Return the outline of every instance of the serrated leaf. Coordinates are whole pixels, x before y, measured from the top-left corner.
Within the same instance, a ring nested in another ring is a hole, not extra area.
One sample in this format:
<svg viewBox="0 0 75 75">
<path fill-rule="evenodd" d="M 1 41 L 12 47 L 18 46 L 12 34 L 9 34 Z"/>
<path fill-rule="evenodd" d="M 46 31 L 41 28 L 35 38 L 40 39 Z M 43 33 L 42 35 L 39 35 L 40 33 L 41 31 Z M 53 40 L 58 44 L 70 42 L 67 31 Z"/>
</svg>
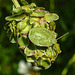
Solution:
<svg viewBox="0 0 75 75">
<path fill-rule="evenodd" d="M 48 12 L 43 10 L 42 10 L 38 10 L 34 12 L 30 15 L 33 16 L 37 17 L 41 17 L 46 16 L 44 15 Z"/>
<path fill-rule="evenodd" d="M 28 39 L 27 36 L 22 36 L 18 39 L 18 43 L 20 47 L 21 48 L 25 48 L 27 45 L 28 47 L 29 41 Z"/>
<path fill-rule="evenodd" d="M 51 13 L 53 14 L 46 14 L 44 18 L 47 22 L 55 21 L 59 19 L 59 16 L 57 14 Z"/>
<path fill-rule="evenodd" d="M 5 19 L 8 21 L 17 20 L 15 21 L 23 20 L 21 19 L 25 18 L 26 15 L 24 14 L 20 14 L 22 15 L 14 15 L 6 17 Z"/>
<path fill-rule="evenodd" d="M 51 45 L 56 43 L 57 41 L 51 31 L 48 30 L 44 28 L 40 27 L 34 27 L 36 28 L 32 28 L 29 33 L 29 38 L 32 43 L 38 46 L 42 46 L 46 47 L 51 46 Z"/>
</svg>

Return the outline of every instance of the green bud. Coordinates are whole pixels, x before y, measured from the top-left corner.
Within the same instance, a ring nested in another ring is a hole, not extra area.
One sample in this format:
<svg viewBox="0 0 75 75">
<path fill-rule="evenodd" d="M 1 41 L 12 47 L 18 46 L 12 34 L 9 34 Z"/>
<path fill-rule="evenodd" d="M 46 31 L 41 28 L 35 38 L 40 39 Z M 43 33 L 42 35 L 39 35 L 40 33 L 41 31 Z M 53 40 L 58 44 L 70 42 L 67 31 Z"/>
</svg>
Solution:
<svg viewBox="0 0 75 75">
<path fill-rule="evenodd" d="M 5 28 L 7 31 L 9 38 L 12 43 L 17 43 L 22 52 L 25 56 L 27 61 L 28 62 L 32 63 L 32 65 L 36 66 L 42 69 L 47 69 L 51 66 L 52 62 L 54 62 L 59 53 L 61 53 L 61 51 L 59 45 L 58 43 L 57 45 L 57 33 L 55 31 L 56 26 L 54 21 L 58 20 L 59 18 L 59 16 L 57 14 L 53 13 L 49 13 L 49 12 L 44 9 L 46 8 L 41 7 L 37 7 L 35 3 L 28 4 L 28 2 L 24 0 L 21 0 L 21 4 L 24 6 L 20 6 L 20 5 L 17 0 L 12 0 L 14 4 L 13 6 L 12 15 L 5 18 L 8 22 L 9 21 L 5 26 Z"/>
</svg>

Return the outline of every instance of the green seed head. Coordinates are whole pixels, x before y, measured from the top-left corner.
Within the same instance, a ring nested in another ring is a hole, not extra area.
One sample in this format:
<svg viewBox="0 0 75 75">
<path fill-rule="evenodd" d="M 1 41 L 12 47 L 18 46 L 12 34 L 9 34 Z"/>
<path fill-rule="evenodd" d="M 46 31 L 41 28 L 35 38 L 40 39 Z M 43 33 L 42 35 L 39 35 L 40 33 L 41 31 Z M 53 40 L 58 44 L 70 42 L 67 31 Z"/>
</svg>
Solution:
<svg viewBox="0 0 75 75">
<path fill-rule="evenodd" d="M 31 62 L 33 65 L 38 67 L 42 69 L 46 69 L 50 67 L 53 61 L 55 61 L 55 60 L 59 53 L 61 53 L 61 51 L 59 45 L 58 43 L 57 45 L 57 33 L 55 32 L 56 24 L 55 26 L 55 21 L 59 19 L 59 16 L 57 14 L 53 13 L 49 13 L 49 12 L 44 9 L 46 8 L 41 7 L 37 7 L 35 3 L 28 4 L 28 2 L 24 0 L 21 0 L 22 7 L 21 5 L 20 7 L 20 4 L 16 1 L 18 0 L 12 0 L 14 4 L 13 7 L 12 14 L 11 16 L 7 16 L 5 19 L 9 22 L 5 25 L 5 29 L 7 30 L 7 33 L 11 42 L 13 43 L 17 43 L 20 49 L 24 50 L 24 54 L 26 58 L 27 62 Z"/>
</svg>

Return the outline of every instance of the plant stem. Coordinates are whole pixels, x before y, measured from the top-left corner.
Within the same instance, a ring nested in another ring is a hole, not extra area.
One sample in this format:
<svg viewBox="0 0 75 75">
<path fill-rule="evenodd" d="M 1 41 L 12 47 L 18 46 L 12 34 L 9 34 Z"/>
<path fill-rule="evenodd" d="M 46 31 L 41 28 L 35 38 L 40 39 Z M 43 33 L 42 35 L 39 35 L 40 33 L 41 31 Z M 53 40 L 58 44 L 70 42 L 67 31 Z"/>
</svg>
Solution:
<svg viewBox="0 0 75 75">
<path fill-rule="evenodd" d="M 67 75 L 68 70 L 70 67 L 75 61 L 75 54 L 74 54 L 71 59 L 70 59 L 68 63 L 63 70 L 61 75 Z"/>
<path fill-rule="evenodd" d="M 68 31 L 67 33 L 63 35 L 56 39 L 58 40 L 65 36 L 66 35 L 70 33 Z"/>
<path fill-rule="evenodd" d="M 50 0 L 50 12 L 53 12 L 55 7 L 55 1 L 54 0 Z"/>
<path fill-rule="evenodd" d="M 17 0 L 12 0 L 12 1 L 17 9 L 17 7 L 20 7 L 20 5 Z"/>
</svg>

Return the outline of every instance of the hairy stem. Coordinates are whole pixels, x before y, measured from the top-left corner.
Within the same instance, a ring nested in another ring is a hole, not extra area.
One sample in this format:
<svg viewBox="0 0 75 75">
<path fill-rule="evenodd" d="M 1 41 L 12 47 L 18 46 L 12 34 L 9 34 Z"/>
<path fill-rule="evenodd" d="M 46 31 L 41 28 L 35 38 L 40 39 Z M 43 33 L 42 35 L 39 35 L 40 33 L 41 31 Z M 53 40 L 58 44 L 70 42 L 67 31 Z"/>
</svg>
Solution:
<svg viewBox="0 0 75 75">
<path fill-rule="evenodd" d="M 17 7 L 20 7 L 20 5 L 17 0 L 12 0 L 12 1 L 17 9 Z"/>
</svg>

